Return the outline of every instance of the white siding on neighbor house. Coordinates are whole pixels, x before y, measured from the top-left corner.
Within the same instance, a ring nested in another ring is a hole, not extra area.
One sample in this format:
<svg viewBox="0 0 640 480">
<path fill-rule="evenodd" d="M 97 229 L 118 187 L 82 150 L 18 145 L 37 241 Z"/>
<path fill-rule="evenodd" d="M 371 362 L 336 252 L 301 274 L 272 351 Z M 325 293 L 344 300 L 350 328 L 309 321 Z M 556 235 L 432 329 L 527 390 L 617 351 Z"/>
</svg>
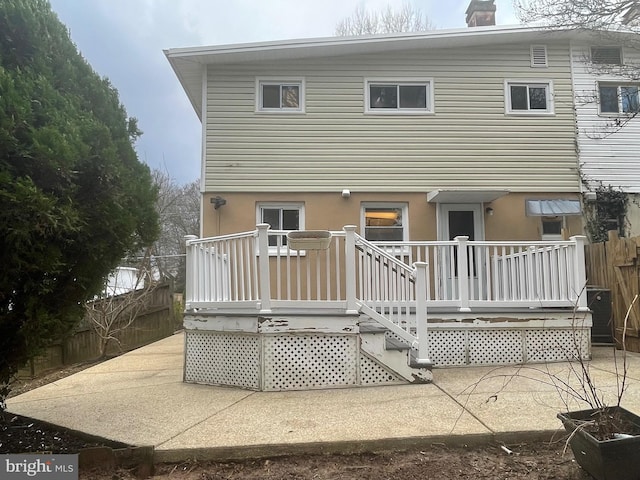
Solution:
<svg viewBox="0 0 640 480">
<path fill-rule="evenodd" d="M 249 192 L 340 191 L 343 187 L 355 191 L 430 191 L 435 189 L 472 188 L 502 189 L 533 192 L 579 192 L 569 50 L 568 45 L 548 45 L 548 68 L 531 68 L 529 43 L 521 45 L 414 51 L 389 54 L 331 57 L 273 63 L 252 63 L 209 67 L 208 76 L 205 185 L 208 192 Z M 434 79 L 434 115 L 380 115 L 364 113 L 365 79 Z M 255 112 L 256 77 L 305 78 L 305 114 Z M 552 80 L 554 89 L 554 115 L 505 115 L 505 80 Z"/>
<path fill-rule="evenodd" d="M 630 82 L 612 71 L 606 73 L 588 64 L 590 45 L 573 45 L 572 56 L 575 81 L 576 105 L 576 114 L 578 133 L 579 159 L 582 174 L 591 187 L 595 187 L 601 182 L 605 185 L 619 187 L 630 193 L 640 193 L 640 118 L 633 118 L 621 128 L 611 128 L 617 116 L 599 114 L 598 91 L 598 82 Z M 625 47 L 624 52 L 624 63 L 639 65 L 640 54 Z"/>
</svg>

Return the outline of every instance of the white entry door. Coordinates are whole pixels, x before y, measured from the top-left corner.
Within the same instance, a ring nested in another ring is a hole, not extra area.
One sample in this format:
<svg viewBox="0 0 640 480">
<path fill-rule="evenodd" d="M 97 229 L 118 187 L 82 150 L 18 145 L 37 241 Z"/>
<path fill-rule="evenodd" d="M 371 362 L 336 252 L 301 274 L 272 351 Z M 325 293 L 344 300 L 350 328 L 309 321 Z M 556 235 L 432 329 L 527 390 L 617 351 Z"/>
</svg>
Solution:
<svg viewBox="0 0 640 480">
<path fill-rule="evenodd" d="M 482 212 L 482 204 L 439 204 L 438 227 L 438 240 L 452 240 L 457 236 L 468 236 L 470 241 L 479 241 L 484 240 L 484 224 Z"/>
<path fill-rule="evenodd" d="M 471 241 L 479 241 L 484 240 L 484 221 L 482 204 L 438 204 L 438 240 L 452 240 L 459 236 L 466 236 Z M 442 277 L 445 283 L 441 286 L 443 290 L 442 294 L 447 299 L 456 299 L 459 294 L 457 258 L 457 250 L 446 250 L 440 257 L 440 266 Z M 473 298 L 477 298 L 479 292 L 485 290 L 480 288 L 476 267 L 477 259 L 470 255 L 468 269 L 470 279 L 469 292 Z"/>
</svg>

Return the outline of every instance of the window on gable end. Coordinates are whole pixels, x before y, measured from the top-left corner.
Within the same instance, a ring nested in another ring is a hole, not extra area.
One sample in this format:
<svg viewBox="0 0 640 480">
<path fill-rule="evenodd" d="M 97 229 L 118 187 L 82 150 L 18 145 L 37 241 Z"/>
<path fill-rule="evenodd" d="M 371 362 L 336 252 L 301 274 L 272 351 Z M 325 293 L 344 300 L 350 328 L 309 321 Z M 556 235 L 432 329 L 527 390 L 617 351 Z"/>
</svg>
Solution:
<svg viewBox="0 0 640 480">
<path fill-rule="evenodd" d="M 623 65 L 622 48 L 619 46 L 593 46 L 591 49 L 591 62 L 595 64 L 610 65 Z"/>
<path fill-rule="evenodd" d="M 547 50 L 546 45 L 532 45 L 530 50 L 531 62 L 531 67 L 536 67 L 540 68 L 548 66 L 547 54 Z"/>
<path fill-rule="evenodd" d="M 256 92 L 256 111 L 260 112 L 283 113 L 304 113 L 304 81 L 301 79 L 279 80 L 265 79 L 257 79 Z"/>
</svg>

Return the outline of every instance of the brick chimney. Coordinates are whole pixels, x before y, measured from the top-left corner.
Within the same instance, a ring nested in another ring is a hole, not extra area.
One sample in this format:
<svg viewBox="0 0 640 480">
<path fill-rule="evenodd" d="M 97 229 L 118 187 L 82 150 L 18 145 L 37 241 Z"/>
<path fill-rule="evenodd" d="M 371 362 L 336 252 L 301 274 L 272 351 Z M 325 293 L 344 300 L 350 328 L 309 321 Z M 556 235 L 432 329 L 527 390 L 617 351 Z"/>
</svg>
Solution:
<svg viewBox="0 0 640 480">
<path fill-rule="evenodd" d="M 495 25 L 495 17 L 496 7 L 493 0 L 471 0 L 470 4 L 466 11 L 466 20 L 468 27 L 485 26 L 490 26 Z"/>
</svg>

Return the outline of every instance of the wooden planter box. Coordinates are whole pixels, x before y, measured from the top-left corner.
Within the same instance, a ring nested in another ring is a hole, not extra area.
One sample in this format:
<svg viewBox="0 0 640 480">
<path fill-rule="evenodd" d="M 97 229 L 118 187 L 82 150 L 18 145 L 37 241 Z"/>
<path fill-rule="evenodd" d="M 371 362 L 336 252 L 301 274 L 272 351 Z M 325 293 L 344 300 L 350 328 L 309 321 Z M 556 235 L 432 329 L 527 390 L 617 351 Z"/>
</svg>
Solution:
<svg viewBox="0 0 640 480">
<path fill-rule="evenodd" d="M 287 234 L 287 242 L 290 249 L 297 250 L 327 250 L 331 241 L 331 232 L 324 230 L 309 230 L 307 231 L 292 231 Z"/>
<path fill-rule="evenodd" d="M 640 480 L 640 471 L 638 460 L 640 453 L 640 417 L 620 407 L 611 407 L 606 409 L 607 413 L 616 413 L 633 427 L 632 432 L 637 434 L 627 438 L 616 438 L 608 440 L 598 440 L 583 428 L 579 428 L 580 422 L 593 418 L 594 410 L 585 410 L 558 414 L 557 416 L 562 422 L 565 429 L 571 436 L 569 443 L 577 463 L 587 472 L 598 480 Z"/>
</svg>

